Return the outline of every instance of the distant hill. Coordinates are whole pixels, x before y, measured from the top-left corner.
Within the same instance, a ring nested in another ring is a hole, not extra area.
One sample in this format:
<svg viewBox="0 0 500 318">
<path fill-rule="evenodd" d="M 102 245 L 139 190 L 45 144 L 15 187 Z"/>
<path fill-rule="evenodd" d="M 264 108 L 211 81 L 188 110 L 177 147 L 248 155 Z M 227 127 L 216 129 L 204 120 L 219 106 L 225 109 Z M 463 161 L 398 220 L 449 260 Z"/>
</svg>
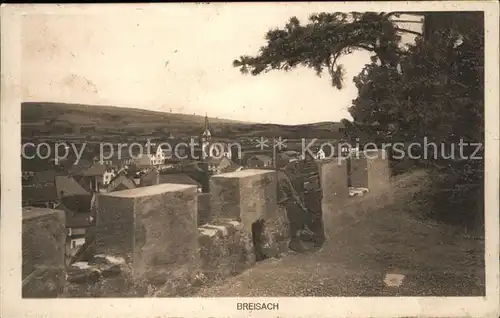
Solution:
<svg viewBox="0 0 500 318">
<path fill-rule="evenodd" d="M 170 135 L 178 137 L 182 137 L 199 135 L 203 128 L 204 116 L 174 113 L 159 112 L 140 109 L 109 106 L 104 106 L 43 102 L 26 102 L 22 104 L 21 113 L 23 138 L 52 137 L 90 138 L 96 140 L 125 139 L 132 137 L 149 136 L 154 135 L 163 136 Z M 262 124 L 215 118 L 209 118 L 213 135 L 223 138 L 258 136 L 281 136 L 285 138 L 331 138 L 343 132 L 344 124 L 337 122 L 325 122 L 297 125 Z"/>
</svg>

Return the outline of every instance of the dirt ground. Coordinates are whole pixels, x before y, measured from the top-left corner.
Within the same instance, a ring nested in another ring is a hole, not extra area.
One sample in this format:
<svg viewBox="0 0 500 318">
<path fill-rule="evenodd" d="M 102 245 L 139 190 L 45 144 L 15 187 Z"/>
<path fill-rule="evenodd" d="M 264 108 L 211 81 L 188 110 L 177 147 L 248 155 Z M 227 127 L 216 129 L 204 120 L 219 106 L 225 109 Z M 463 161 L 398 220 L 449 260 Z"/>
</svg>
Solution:
<svg viewBox="0 0 500 318">
<path fill-rule="evenodd" d="M 484 241 L 481 235 L 475 237 L 466 234 L 463 228 L 448 225 L 420 217 L 422 210 L 427 208 L 425 202 L 415 200 L 415 194 L 425 190 L 428 182 L 427 174 L 424 170 L 402 175 L 393 181 L 391 191 L 392 203 L 379 199 L 388 193 L 372 193 L 349 201 L 348 205 L 330 217 L 325 219 L 328 241 L 320 252 L 304 254 L 290 253 L 278 259 L 268 259 L 239 275 L 228 279 L 219 285 L 202 288 L 195 296 L 208 297 L 256 297 L 272 296 L 277 297 L 296 296 L 480 296 L 485 294 L 484 269 Z M 394 274 L 401 274 L 405 277 L 400 287 L 387 287 L 383 281 L 387 273 Z M 334 213 L 327 207 L 323 213 Z"/>
</svg>

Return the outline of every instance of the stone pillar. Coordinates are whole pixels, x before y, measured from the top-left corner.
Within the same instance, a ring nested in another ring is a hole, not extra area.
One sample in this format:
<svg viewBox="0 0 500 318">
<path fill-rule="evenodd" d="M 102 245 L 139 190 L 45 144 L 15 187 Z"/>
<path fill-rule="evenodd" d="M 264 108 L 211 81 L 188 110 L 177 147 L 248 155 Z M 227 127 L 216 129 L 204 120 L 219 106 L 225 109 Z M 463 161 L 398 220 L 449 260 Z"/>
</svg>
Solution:
<svg viewBox="0 0 500 318">
<path fill-rule="evenodd" d="M 211 280 L 223 279 L 242 272 L 254 263 L 253 250 L 252 242 L 248 238 L 242 230 L 241 224 L 236 221 L 228 221 L 224 223 L 221 219 L 220 225 L 205 224 L 199 228 L 199 239 L 201 262 L 203 272 Z"/>
<path fill-rule="evenodd" d="M 62 295 L 64 291 L 65 275 L 66 224 L 64 211 L 41 208 L 23 208 L 22 225 L 22 298 L 54 298 Z"/>
<path fill-rule="evenodd" d="M 150 284 L 153 279 L 160 285 L 176 274 L 189 272 L 195 269 L 198 263 L 197 197 L 197 187 L 192 185 L 170 184 L 158 185 L 108 193 L 100 196 L 95 242 L 96 246 L 96 253 L 123 257 L 130 266 L 134 279 L 146 279 Z"/>
<path fill-rule="evenodd" d="M 323 222 L 325 230 L 325 234 L 329 243 L 330 234 L 335 232 L 335 217 L 339 215 L 342 211 L 349 199 L 348 179 L 347 162 L 346 158 L 335 158 L 335 159 L 322 162 L 320 166 L 320 177 L 323 194 L 322 206 L 323 214 Z"/>
<path fill-rule="evenodd" d="M 198 193 L 198 225 L 199 226 L 209 223 L 211 219 L 210 195 L 210 194 L 211 193 Z"/>
<path fill-rule="evenodd" d="M 212 212 L 212 220 L 217 222 L 217 219 L 231 219 L 240 220 L 246 233 L 251 233 L 252 223 L 259 219 L 274 219 L 277 214 L 277 172 L 273 170 L 269 170 L 250 169 L 240 171 L 216 175 L 212 176 L 210 183 L 211 202 Z"/>
<path fill-rule="evenodd" d="M 357 158 L 355 157 L 351 158 L 351 183 L 352 187 L 363 188 L 367 188 L 371 191 L 377 192 L 381 189 L 385 189 L 389 185 L 390 173 L 389 162 L 387 152 L 384 150 L 374 150 L 372 151 L 366 151 Z"/>
<path fill-rule="evenodd" d="M 240 171 L 228 173 L 212 176 L 210 183 L 211 203 L 212 213 L 212 223 L 218 224 L 220 220 L 233 219 L 242 223 L 242 230 L 250 237 L 252 237 L 252 224 L 261 220 L 260 225 L 256 227 L 263 230 L 260 236 L 261 242 L 259 245 L 262 250 L 263 255 L 269 257 L 279 254 L 281 243 L 276 241 L 282 237 L 283 228 L 286 228 L 286 220 L 282 217 L 278 211 L 277 200 L 277 172 L 273 170 L 248 169 Z"/>
<path fill-rule="evenodd" d="M 389 187 L 390 183 L 390 171 L 388 155 L 385 150 L 381 150 L 377 151 L 367 151 L 365 155 L 367 164 L 367 176 L 368 184 L 367 188 L 372 192 L 386 191 Z"/>
<path fill-rule="evenodd" d="M 367 151 L 365 155 L 367 158 L 367 175 L 369 192 L 375 201 L 375 203 L 383 206 L 392 202 L 392 192 L 390 180 L 391 173 L 387 151 L 383 150 L 379 150 L 377 151 Z"/>
<path fill-rule="evenodd" d="M 323 205 L 335 205 L 340 207 L 346 202 L 349 197 L 347 162 L 345 158 L 336 159 L 321 162 L 320 178 L 323 194 Z"/>
<path fill-rule="evenodd" d="M 358 158 L 355 156 L 350 158 L 350 162 L 351 160 L 349 175 L 350 173 L 350 186 L 356 188 L 368 188 L 368 165 L 367 160 L 361 153 Z"/>
</svg>

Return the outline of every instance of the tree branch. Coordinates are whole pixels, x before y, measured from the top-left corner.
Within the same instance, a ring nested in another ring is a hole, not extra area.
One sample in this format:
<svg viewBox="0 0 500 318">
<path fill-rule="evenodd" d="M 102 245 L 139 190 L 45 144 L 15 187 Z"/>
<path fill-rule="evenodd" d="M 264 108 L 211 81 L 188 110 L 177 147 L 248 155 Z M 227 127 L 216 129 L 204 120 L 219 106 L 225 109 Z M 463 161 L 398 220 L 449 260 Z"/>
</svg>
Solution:
<svg viewBox="0 0 500 318">
<path fill-rule="evenodd" d="M 423 24 L 423 21 L 409 20 L 391 20 L 391 22 L 396 23 L 410 23 Z"/>
<path fill-rule="evenodd" d="M 395 30 L 399 32 L 401 32 L 413 34 L 415 35 L 422 36 L 423 34 L 418 32 L 402 28 L 400 28 L 396 27 Z"/>
</svg>

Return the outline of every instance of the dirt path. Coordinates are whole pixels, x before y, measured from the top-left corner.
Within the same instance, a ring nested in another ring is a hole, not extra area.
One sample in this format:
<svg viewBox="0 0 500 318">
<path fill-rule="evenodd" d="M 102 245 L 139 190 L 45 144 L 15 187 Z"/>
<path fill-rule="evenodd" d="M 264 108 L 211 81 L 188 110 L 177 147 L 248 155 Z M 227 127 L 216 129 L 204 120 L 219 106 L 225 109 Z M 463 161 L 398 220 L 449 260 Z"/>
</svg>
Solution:
<svg viewBox="0 0 500 318">
<path fill-rule="evenodd" d="M 460 229 L 426 220 L 420 220 L 415 217 L 417 210 L 426 207 L 412 201 L 412 194 L 425 184 L 425 176 L 421 172 L 401 177 L 395 181 L 394 203 L 385 205 L 373 204 L 369 196 L 360 198 L 366 202 L 357 202 L 344 209 L 342 213 L 332 218 L 326 226 L 330 239 L 321 251 L 313 254 L 290 254 L 278 259 L 266 260 L 240 275 L 231 278 L 219 285 L 203 288 L 196 296 L 252 297 L 263 296 L 415 296 L 477 296 L 484 295 L 484 241 L 462 235 Z M 405 277 L 399 288 L 386 286 L 383 281 L 387 273 L 404 275 Z"/>
</svg>

